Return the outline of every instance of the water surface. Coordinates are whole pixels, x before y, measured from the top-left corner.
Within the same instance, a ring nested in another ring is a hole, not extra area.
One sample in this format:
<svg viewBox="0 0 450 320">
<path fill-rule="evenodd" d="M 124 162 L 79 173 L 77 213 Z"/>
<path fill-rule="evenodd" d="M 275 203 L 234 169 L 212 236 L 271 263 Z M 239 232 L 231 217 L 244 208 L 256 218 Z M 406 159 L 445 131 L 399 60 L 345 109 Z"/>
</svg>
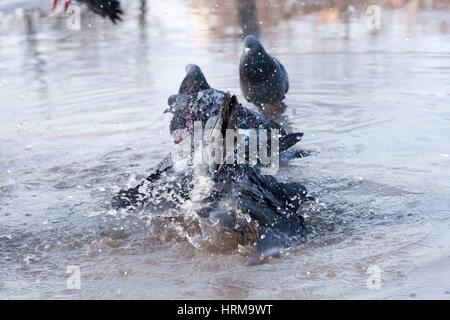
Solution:
<svg viewBox="0 0 450 320">
<path fill-rule="evenodd" d="M 83 11 L 81 32 L 67 29 L 65 16 L 49 13 L 48 7 L 37 1 L 6 1 L 0 7 L 0 247 L 0 298 L 194 298 L 250 299 L 257 298 L 315 299 L 320 298 L 450 298 L 450 109 L 450 10 L 437 1 L 435 8 L 382 7 L 381 30 L 369 31 L 364 7 L 356 6 L 354 15 L 349 15 L 345 6 L 326 7 L 260 1 L 243 4 L 236 1 L 167 0 L 151 2 L 125 1 L 126 20 L 117 26 Z M 281 60 L 290 74 L 291 88 L 286 100 L 290 127 L 306 133 L 301 148 L 318 151 L 311 157 L 294 161 L 278 175 L 303 182 L 320 203 L 304 210 L 311 234 L 306 242 L 264 265 L 248 266 L 246 257 L 238 253 L 196 249 L 187 241 L 157 230 L 150 212 L 123 214 L 110 210 L 110 200 L 116 191 L 144 177 L 172 146 L 167 125 L 171 117 L 163 114 L 168 96 L 177 91 L 187 63 L 199 63 L 212 86 L 239 94 L 238 64 L 241 48 L 241 34 L 257 32 L 269 52 Z M 81 290 L 67 290 L 67 270 L 72 264 L 81 268 Z M 381 271 L 381 289 L 372 291 L 366 284 L 374 267 Z"/>
</svg>

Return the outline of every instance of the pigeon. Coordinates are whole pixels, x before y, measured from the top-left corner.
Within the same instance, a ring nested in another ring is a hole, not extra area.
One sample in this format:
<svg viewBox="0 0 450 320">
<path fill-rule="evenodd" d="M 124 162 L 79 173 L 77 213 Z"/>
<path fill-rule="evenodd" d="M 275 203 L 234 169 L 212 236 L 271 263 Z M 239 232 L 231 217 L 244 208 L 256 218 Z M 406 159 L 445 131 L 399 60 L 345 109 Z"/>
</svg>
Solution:
<svg viewBox="0 0 450 320">
<path fill-rule="evenodd" d="M 261 174 L 259 167 L 234 162 L 233 164 L 218 164 L 208 169 L 213 178 L 214 183 L 210 195 L 203 200 L 206 209 L 201 212 L 203 216 L 206 212 L 208 218 L 214 223 L 219 224 L 228 221 L 229 211 L 235 212 L 237 218 L 247 215 L 256 223 L 257 240 L 256 245 L 256 258 L 263 258 L 277 254 L 283 249 L 298 244 L 306 234 L 306 228 L 304 218 L 296 212 L 303 203 L 313 198 L 307 197 L 307 189 L 298 182 L 285 183 L 278 181 L 274 176 Z M 213 123 L 213 128 L 223 133 L 228 129 L 238 129 L 239 110 L 240 106 L 236 97 L 228 93 L 224 97 L 217 117 L 207 120 Z M 239 230 L 242 223 L 237 222 L 230 226 Z M 233 158 L 233 151 L 229 154 L 225 154 L 224 158 Z M 204 137 L 202 142 L 208 144 L 208 137 Z M 226 211 L 221 215 L 216 213 L 221 211 Z M 228 210 L 221 210 L 224 206 Z"/>
<path fill-rule="evenodd" d="M 285 96 L 289 89 L 289 82 L 288 75 L 284 67 L 277 59 L 273 58 L 267 53 L 257 37 L 252 34 L 244 38 L 244 49 L 241 57 L 239 70 L 240 72 L 240 84 L 243 95 L 249 102 L 254 104 L 265 112 L 270 114 L 275 113 L 281 113 L 285 111 L 286 105 L 282 102 L 285 98 Z"/>
<path fill-rule="evenodd" d="M 255 258 L 259 261 L 270 256 L 279 254 L 280 250 L 298 244 L 305 236 L 307 232 L 304 219 L 298 212 L 302 204 L 313 199 L 307 196 L 307 189 L 299 182 L 282 182 L 270 175 L 262 175 L 258 167 L 247 164 L 239 164 L 236 160 L 229 163 L 218 163 L 211 166 L 201 164 L 195 169 L 190 166 L 180 166 L 173 163 L 171 159 L 165 159 L 150 176 L 134 188 L 123 190 L 114 197 L 112 204 L 115 209 L 138 209 L 144 207 L 163 210 L 167 207 L 183 210 L 182 204 L 190 201 L 201 224 L 220 232 L 229 232 L 243 235 L 251 244 L 255 244 Z M 236 97 L 227 93 L 223 98 L 217 115 L 209 119 L 207 125 L 221 132 L 238 127 L 237 121 L 240 107 Z M 205 134 L 202 141 L 206 145 L 215 142 Z M 233 151 L 225 151 L 224 158 L 233 157 Z M 199 183 L 204 179 L 208 179 L 208 184 Z"/>
<path fill-rule="evenodd" d="M 86 4 L 90 10 L 104 17 L 108 16 L 115 25 L 117 21 L 122 21 L 121 16 L 123 13 L 120 6 L 120 1 L 116 0 L 77 0 L 77 2 Z M 64 10 L 66 11 L 71 3 L 71 0 L 64 0 Z M 53 11 L 58 5 L 61 0 L 53 0 Z"/>
<path fill-rule="evenodd" d="M 223 103 L 223 100 L 227 94 L 224 92 L 210 87 L 206 79 L 199 66 L 191 64 L 186 67 L 186 75 L 183 80 L 177 95 L 172 95 L 168 100 L 169 107 L 165 112 L 173 113 L 173 117 L 170 124 L 170 132 L 176 143 L 180 143 L 183 139 L 192 134 L 193 124 L 194 121 L 200 121 L 204 124 L 212 117 L 217 115 Z M 268 118 L 263 114 L 253 111 L 239 104 L 238 105 L 237 121 L 239 129 L 276 129 L 280 130 L 280 151 L 283 151 L 291 147 L 301 140 L 303 133 L 287 133 L 280 124 L 273 120 Z"/>
</svg>

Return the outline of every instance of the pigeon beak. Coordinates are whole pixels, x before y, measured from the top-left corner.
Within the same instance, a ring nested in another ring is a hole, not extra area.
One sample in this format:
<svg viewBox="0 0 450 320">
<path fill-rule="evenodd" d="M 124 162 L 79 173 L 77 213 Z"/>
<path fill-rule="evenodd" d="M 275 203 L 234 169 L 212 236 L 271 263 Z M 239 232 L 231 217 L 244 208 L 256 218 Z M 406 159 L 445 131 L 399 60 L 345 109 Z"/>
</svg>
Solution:
<svg viewBox="0 0 450 320">
<path fill-rule="evenodd" d="M 245 49 L 245 53 L 248 54 L 251 50 L 251 48 L 247 47 Z"/>
</svg>

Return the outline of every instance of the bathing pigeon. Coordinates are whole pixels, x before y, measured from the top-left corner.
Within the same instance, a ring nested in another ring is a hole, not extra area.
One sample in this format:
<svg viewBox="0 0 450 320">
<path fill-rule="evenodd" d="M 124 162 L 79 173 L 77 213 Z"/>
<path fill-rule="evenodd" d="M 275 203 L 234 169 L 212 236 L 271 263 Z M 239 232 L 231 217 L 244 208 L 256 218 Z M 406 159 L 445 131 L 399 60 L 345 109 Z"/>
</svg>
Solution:
<svg viewBox="0 0 450 320">
<path fill-rule="evenodd" d="M 276 59 L 271 57 L 265 50 L 256 36 L 250 35 L 244 38 L 244 49 L 241 57 L 240 66 L 240 84 L 242 92 L 246 99 L 260 108 L 267 113 L 279 113 L 284 111 L 286 107 L 283 101 L 289 88 L 288 74 L 282 64 Z"/>
<path fill-rule="evenodd" d="M 113 23 L 116 24 L 117 20 L 122 21 L 121 16 L 123 13 L 120 6 L 120 1 L 116 0 L 77 0 L 77 2 L 84 3 L 89 7 L 89 9 L 103 17 L 108 16 Z M 64 8 L 66 11 L 71 3 L 71 0 L 64 0 Z M 60 0 L 53 0 L 53 10 L 58 6 Z"/>
<path fill-rule="evenodd" d="M 209 236 L 212 230 L 222 233 L 240 234 L 246 243 L 254 244 L 256 262 L 273 255 L 277 255 L 283 249 L 298 244 L 307 233 L 305 222 L 298 210 L 304 202 L 311 200 L 307 195 L 307 189 L 299 182 L 282 182 L 272 176 L 261 174 L 259 167 L 246 164 L 241 164 L 236 161 L 208 164 L 204 163 L 196 165 L 181 166 L 173 163 L 171 159 L 167 157 L 150 176 L 134 188 L 120 191 L 114 198 L 112 204 L 115 209 L 135 209 L 147 207 L 153 210 L 165 210 L 173 208 L 181 212 L 187 208 L 182 206 L 186 201 L 190 202 L 189 208 L 193 208 L 198 220 L 203 228 L 207 227 Z M 211 128 L 224 133 L 227 129 L 237 129 L 240 106 L 235 96 L 226 93 L 216 116 L 209 119 L 206 128 L 210 124 Z M 205 146 L 216 141 L 205 134 L 202 139 Z M 233 159 L 233 151 L 224 150 L 224 158 Z M 206 184 L 199 183 L 207 180 Z"/>
<path fill-rule="evenodd" d="M 214 89 L 203 90 L 192 96 L 180 94 L 171 96 L 168 100 L 170 108 L 165 110 L 174 114 L 170 124 L 170 132 L 177 144 L 192 133 L 195 121 L 200 121 L 204 124 L 212 117 L 217 116 L 225 98 L 228 94 L 224 92 Z M 284 130 L 281 125 L 259 113 L 253 111 L 238 104 L 237 119 L 238 128 L 242 130 L 251 129 L 264 129 L 269 130 L 278 128 L 280 136 L 279 145 L 280 151 L 285 151 L 301 140 L 303 133 L 289 133 Z"/>
<path fill-rule="evenodd" d="M 213 224 L 239 232 L 244 232 L 248 230 L 239 218 L 247 214 L 256 224 L 257 239 L 256 244 L 256 257 L 260 259 L 279 253 L 282 249 L 298 244 L 306 234 L 305 220 L 297 212 L 303 202 L 309 201 L 306 188 L 299 182 L 284 183 L 269 175 L 262 175 L 258 166 L 234 163 L 232 164 L 217 164 L 210 168 L 210 173 L 213 177 L 214 184 L 209 195 L 203 199 L 204 207 L 198 214 L 204 218 L 208 218 Z M 224 98 L 220 110 L 216 119 L 211 119 L 213 123 L 213 128 L 223 133 L 228 129 L 238 129 L 239 110 L 240 106 L 236 98 L 227 93 Z M 227 226 L 230 214 L 229 210 L 235 213 L 235 220 Z M 233 152 L 224 155 L 224 158 L 233 158 Z M 208 144 L 208 136 L 204 137 L 202 142 Z M 195 183 L 193 193 L 196 187 Z"/>
<path fill-rule="evenodd" d="M 177 144 L 192 133 L 193 125 L 193 121 L 202 121 L 204 125 L 210 118 L 217 115 L 223 103 L 226 93 L 222 91 L 211 88 L 206 79 L 199 66 L 191 64 L 186 67 L 186 75 L 182 82 L 179 90 L 179 94 L 169 97 L 168 101 L 169 107 L 165 112 L 171 112 L 174 116 L 171 121 L 170 126 L 170 132 Z M 303 133 L 287 133 L 280 124 L 262 114 L 253 111 L 239 104 L 237 121 L 239 129 L 280 129 L 280 151 L 286 150 L 301 140 Z"/>
</svg>

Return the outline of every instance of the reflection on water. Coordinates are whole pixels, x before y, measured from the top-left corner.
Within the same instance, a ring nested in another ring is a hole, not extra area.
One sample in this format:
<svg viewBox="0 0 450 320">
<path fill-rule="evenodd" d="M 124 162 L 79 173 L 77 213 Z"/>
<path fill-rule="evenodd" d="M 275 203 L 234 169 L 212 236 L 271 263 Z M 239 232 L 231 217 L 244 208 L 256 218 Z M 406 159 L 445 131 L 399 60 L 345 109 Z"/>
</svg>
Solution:
<svg viewBox="0 0 450 320">
<path fill-rule="evenodd" d="M 259 24 L 257 17 L 257 9 L 255 0 L 243 0 L 245 1 L 235 0 L 238 14 L 238 19 L 242 32 L 242 36 L 243 38 L 249 35 L 254 35 L 259 36 L 260 33 Z"/>
<path fill-rule="evenodd" d="M 126 20 L 117 26 L 83 10 L 81 32 L 67 29 L 65 15 L 48 13 L 48 8 L 31 9 L 32 5 L 42 5 L 41 1 L 18 0 L 0 4 L 0 111 L 2 115 L 0 130 L 0 297 L 87 298 L 97 297 L 158 298 L 227 298 L 448 297 L 449 262 L 448 215 L 450 184 L 449 114 L 450 60 L 449 7 L 447 1 L 372 1 L 382 3 L 380 30 L 368 29 L 366 7 L 359 1 L 208 1 L 204 0 L 124 1 Z M 177 223 L 167 225 L 146 212 L 127 214 L 110 211 L 109 200 L 118 189 L 141 179 L 172 147 L 168 129 L 169 119 L 163 114 L 168 96 L 177 91 L 187 63 L 199 63 L 212 86 L 239 94 L 237 69 L 241 48 L 241 36 L 258 33 L 267 49 L 282 61 L 290 75 L 291 87 L 286 100 L 290 127 L 306 132 L 302 147 L 317 152 L 312 156 L 295 162 L 280 172 L 280 176 L 303 181 L 320 202 L 304 211 L 311 233 L 307 242 L 267 265 L 248 267 L 244 256 L 198 250 L 179 238 Z M 82 291 L 65 290 L 66 269 L 70 264 L 82 266 Z M 367 267 L 380 266 L 383 275 L 382 290 L 367 290 Z"/>
<path fill-rule="evenodd" d="M 27 12 L 24 16 L 25 26 L 25 31 L 26 35 L 25 42 L 26 42 L 25 51 L 26 56 L 24 69 L 28 69 L 30 68 L 26 65 L 31 63 L 31 67 L 34 71 L 34 76 L 38 84 L 38 90 L 44 97 L 47 92 L 47 85 L 43 75 L 45 72 L 45 67 L 46 63 L 39 49 L 39 41 L 36 36 L 36 32 L 34 22 L 31 14 Z"/>
</svg>

